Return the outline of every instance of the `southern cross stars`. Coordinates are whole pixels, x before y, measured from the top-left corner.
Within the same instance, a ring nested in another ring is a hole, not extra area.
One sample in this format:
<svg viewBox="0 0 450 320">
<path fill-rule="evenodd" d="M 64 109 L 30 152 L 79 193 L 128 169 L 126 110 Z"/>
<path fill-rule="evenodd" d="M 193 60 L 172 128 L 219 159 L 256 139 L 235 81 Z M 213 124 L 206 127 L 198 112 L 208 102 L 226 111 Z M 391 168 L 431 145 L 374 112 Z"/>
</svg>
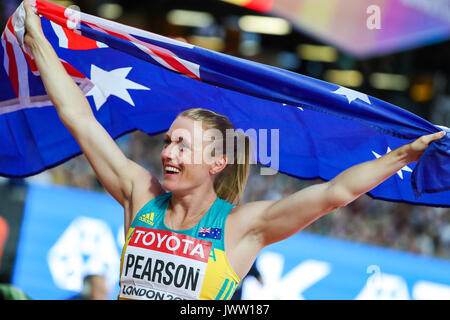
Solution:
<svg viewBox="0 0 450 320">
<path fill-rule="evenodd" d="M 367 95 L 357 91 L 343 87 L 340 87 L 336 90 L 332 92 L 339 95 L 342 95 L 346 97 L 349 103 L 349 104 L 353 101 L 357 99 L 359 99 L 369 104 L 371 104 L 371 103 L 368 96 Z"/>
<path fill-rule="evenodd" d="M 403 179 L 403 175 L 402 170 L 410 172 L 412 172 L 412 169 L 407 166 L 402 167 L 400 170 L 396 172 L 401 179 Z M 372 152 L 376 158 L 378 158 L 382 156 L 372 150 Z M 391 152 L 391 150 L 389 146 L 388 145 L 386 154 L 387 153 Z"/>
<path fill-rule="evenodd" d="M 303 111 L 305 110 L 301 107 L 296 107 L 300 110 Z M 286 106 L 288 104 L 282 103 L 283 106 Z"/>
<path fill-rule="evenodd" d="M 91 65 L 91 76 L 90 80 L 96 85 L 85 95 L 93 97 L 96 109 L 99 110 L 106 101 L 109 96 L 113 95 L 125 101 L 134 106 L 134 103 L 130 95 L 127 90 L 129 89 L 150 90 L 149 88 L 134 82 L 126 78 L 132 68 L 130 67 L 118 68 L 110 71 L 106 71 L 94 65 Z"/>
</svg>

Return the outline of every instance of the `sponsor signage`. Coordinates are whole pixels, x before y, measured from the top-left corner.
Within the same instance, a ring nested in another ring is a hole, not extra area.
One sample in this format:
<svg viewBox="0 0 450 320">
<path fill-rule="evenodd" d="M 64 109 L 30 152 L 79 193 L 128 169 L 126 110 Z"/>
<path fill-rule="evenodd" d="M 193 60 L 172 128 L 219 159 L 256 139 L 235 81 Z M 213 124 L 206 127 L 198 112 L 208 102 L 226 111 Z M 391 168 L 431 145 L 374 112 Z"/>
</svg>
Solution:
<svg viewBox="0 0 450 320">
<path fill-rule="evenodd" d="M 129 242 L 128 251 L 124 254 L 122 275 L 120 272 L 120 256 L 124 242 L 123 208 L 107 194 L 57 186 L 29 185 L 26 198 L 14 265 L 3 256 L 2 263 L 13 268 L 12 283 L 34 299 L 66 299 L 81 291 L 84 276 L 90 274 L 103 274 L 107 278 L 111 291 L 110 298 L 115 300 L 119 296 L 137 299 L 195 299 L 199 296 L 211 245 L 207 238 L 197 239 L 163 230 L 137 227 Z M 251 276 L 243 281 L 243 299 L 346 299 L 450 299 L 450 261 L 401 251 L 302 232 L 283 241 L 264 248 L 258 256 L 257 265 L 264 281 L 263 287 Z M 159 289 L 164 285 L 170 286 L 170 292 L 163 292 Z M 119 289 L 119 276 L 123 282 Z M 151 212 L 147 221 L 152 221 Z"/>
<path fill-rule="evenodd" d="M 263 287 L 253 278 L 249 278 L 243 282 L 243 299 L 275 299 L 336 300 L 371 299 L 393 300 L 416 299 L 450 299 L 450 261 L 406 252 L 359 243 L 331 238 L 305 232 L 302 232 L 283 241 L 267 247 L 258 256 L 257 265 L 264 281 Z"/>
<path fill-rule="evenodd" d="M 100 274 L 105 276 L 109 286 L 111 299 L 117 298 L 120 267 L 120 255 L 124 241 L 123 216 L 123 208 L 110 196 L 104 193 L 88 191 L 67 187 L 32 184 L 28 188 L 12 277 L 12 284 L 18 287 L 33 299 L 66 299 L 77 294 L 82 290 L 84 276 L 91 274 Z"/>
</svg>

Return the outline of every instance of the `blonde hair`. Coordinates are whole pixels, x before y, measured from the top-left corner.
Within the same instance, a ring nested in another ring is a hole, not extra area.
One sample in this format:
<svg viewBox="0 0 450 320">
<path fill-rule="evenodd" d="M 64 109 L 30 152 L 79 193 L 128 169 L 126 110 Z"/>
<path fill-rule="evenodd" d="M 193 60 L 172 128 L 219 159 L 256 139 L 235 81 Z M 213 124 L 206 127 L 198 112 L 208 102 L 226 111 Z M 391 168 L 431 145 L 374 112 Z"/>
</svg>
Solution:
<svg viewBox="0 0 450 320">
<path fill-rule="evenodd" d="M 233 161 L 228 161 L 226 166 L 215 179 L 214 184 L 214 189 L 218 197 L 236 205 L 240 203 L 243 199 L 243 195 L 250 169 L 250 141 L 249 137 L 240 131 L 236 131 L 237 137 L 235 135 L 232 141 L 224 140 L 223 150 L 227 150 L 227 142 L 233 142 L 234 148 L 234 157 Z M 236 129 L 228 117 L 213 111 L 201 108 L 194 108 L 183 111 L 176 117 L 189 117 L 195 120 L 201 121 L 205 129 L 216 129 L 220 131 L 223 137 L 227 137 L 226 133 L 228 129 Z M 238 155 L 238 143 L 234 143 L 236 138 L 244 136 L 245 148 Z"/>
</svg>

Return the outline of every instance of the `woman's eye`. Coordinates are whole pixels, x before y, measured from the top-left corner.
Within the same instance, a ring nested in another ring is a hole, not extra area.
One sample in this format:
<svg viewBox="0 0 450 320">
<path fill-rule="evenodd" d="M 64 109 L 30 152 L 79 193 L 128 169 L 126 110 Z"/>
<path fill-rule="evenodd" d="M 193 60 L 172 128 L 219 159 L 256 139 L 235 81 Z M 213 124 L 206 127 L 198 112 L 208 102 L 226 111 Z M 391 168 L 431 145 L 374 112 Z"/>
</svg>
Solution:
<svg viewBox="0 0 450 320">
<path fill-rule="evenodd" d="M 188 147 L 187 146 L 185 143 L 181 142 L 179 144 L 180 149 L 183 150 L 183 149 Z"/>
</svg>

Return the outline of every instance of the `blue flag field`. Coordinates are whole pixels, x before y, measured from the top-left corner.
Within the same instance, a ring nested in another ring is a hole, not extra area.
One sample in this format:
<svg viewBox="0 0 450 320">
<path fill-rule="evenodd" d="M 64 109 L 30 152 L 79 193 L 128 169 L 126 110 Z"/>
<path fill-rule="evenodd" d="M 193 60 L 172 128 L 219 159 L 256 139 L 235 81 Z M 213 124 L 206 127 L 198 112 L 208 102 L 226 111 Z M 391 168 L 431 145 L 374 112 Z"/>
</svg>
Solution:
<svg viewBox="0 0 450 320">
<path fill-rule="evenodd" d="M 137 129 L 152 135 L 166 131 L 179 113 L 190 108 L 199 107 L 213 110 L 228 116 L 236 128 L 262 130 L 277 129 L 279 134 L 278 154 L 279 163 L 269 163 L 259 154 L 255 155 L 258 162 L 288 175 L 305 179 L 319 178 L 329 181 L 344 170 L 361 162 L 373 160 L 423 135 L 446 130 L 448 135 L 438 141 L 432 142 L 419 161 L 406 166 L 369 193 L 374 198 L 424 205 L 448 207 L 450 203 L 450 130 L 431 123 L 399 107 L 360 92 L 288 71 L 208 50 L 183 42 L 79 12 L 44 1 L 36 0 L 36 11 L 40 14 L 44 32 L 68 72 L 84 92 L 97 118 L 114 139 Z M 23 12 L 20 7 L 7 23 L 0 40 L 0 175 L 8 177 L 26 177 L 56 166 L 81 153 L 80 147 L 60 120 L 45 91 L 33 58 L 21 44 L 23 37 Z M 73 16 L 78 17 L 74 26 Z"/>
</svg>

